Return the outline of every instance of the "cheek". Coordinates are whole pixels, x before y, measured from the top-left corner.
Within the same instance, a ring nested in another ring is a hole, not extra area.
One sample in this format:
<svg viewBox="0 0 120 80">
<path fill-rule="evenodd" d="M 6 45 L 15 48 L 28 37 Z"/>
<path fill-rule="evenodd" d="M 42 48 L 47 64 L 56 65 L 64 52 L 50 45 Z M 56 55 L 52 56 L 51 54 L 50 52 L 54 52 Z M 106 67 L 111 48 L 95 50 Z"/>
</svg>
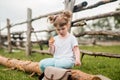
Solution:
<svg viewBox="0 0 120 80">
<path fill-rule="evenodd" d="M 64 32 L 68 32 L 68 28 L 67 27 L 64 31 Z"/>
</svg>

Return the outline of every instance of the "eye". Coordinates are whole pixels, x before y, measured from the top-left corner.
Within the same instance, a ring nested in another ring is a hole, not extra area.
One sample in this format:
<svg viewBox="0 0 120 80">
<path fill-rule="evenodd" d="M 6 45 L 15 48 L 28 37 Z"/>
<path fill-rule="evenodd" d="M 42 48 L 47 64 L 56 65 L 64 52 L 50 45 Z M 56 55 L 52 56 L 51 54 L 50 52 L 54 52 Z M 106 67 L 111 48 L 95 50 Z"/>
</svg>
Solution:
<svg viewBox="0 0 120 80">
<path fill-rule="evenodd" d="M 60 31 L 60 29 L 57 29 L 57 31 Z"/>
<path fill-rule="evenodd" d="M 65 30 L 65 28 L 60 29 L 63 30 Z"/>
<path fill-rule="evenodd" d="M 64 30 L 65 30 L 64 26 L 63 28 L 57 28 L 59 29 L 56 28 L 57 31 Z"/>
</svg>

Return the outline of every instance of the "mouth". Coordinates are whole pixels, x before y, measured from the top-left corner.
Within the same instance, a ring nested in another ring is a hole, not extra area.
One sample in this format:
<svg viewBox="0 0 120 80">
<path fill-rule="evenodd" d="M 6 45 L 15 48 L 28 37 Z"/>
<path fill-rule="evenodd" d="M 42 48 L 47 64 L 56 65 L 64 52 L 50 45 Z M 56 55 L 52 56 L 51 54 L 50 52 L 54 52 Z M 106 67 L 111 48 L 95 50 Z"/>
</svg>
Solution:
<svg viewBox="0 0 120 80">
<path fill-rule="evenodd" d="M 60 34 L 63 38 L 65 35 L 61 33 L 62 34 Z"/>
</svg>

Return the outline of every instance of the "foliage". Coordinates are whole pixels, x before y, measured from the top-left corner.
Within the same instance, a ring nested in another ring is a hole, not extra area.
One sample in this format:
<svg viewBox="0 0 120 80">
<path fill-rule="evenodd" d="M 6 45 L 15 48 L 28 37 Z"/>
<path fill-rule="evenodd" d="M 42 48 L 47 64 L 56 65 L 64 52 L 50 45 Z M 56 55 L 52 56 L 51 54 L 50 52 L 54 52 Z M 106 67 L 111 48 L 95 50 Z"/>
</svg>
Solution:
<svg viewBox="0 0 120 80">
<path fill-rule="evenodd" d="M 120 25 L 119 27 L 120 23 L 120 18 L 119 17 L 120 15 L 115 15 L 114 18 L 115 27 L 116 29 L 120 29 Z M 120 3 L 118 7 L 116 10 L 116 11 L 120 10 Z"/>
</svg>

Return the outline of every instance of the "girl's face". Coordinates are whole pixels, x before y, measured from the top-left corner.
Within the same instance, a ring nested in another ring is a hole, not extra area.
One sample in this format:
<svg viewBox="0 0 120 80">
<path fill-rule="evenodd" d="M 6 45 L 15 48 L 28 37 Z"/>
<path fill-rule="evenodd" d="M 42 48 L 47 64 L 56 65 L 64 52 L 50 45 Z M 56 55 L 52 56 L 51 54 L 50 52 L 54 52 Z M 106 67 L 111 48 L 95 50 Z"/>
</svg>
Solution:
<svg viewBox="0 0 120 80">
<path fill-rule="evenodd" d="M 66 25 L 59 27 L 59 26 L 55 28 L 58 35 L 62 36 L 60 37 L 65 37 L 67 34 L 69 28 L 68 25 Z"/>
</svg>

